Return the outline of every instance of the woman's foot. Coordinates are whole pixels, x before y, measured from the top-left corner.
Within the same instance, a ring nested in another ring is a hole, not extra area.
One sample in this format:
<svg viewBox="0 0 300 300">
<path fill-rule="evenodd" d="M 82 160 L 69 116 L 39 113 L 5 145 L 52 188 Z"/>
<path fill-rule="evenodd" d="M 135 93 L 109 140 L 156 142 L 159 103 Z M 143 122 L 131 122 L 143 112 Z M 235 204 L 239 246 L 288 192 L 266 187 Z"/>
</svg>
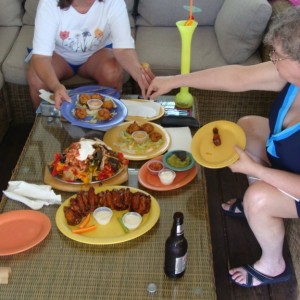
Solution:
<svg viewBox="0 0 300 300">
<path fill-rule="evenodd" d="M 231 269 L 229 272 L 231 280 L 235 283 L 241 286 L 246 287 L 253 287 L 257 286 L 277 283 L 289 280 L 291 275 L 290 268 L 284 265 L 273 266 L 270 268 L 260 268 L 253 265 L 246 265 L 236 268 Z"/>
<path fill-rule="evenodd" d="M 232 199 L 227 202 L 222 204 L 222 209 L 224 213 L 225 214 L 234 217 L 240 217 L 244 218 L 245 216 L 243 207 L 242 202 L 242 200 L 237 198 L 238 199 Z"/>
</svg>

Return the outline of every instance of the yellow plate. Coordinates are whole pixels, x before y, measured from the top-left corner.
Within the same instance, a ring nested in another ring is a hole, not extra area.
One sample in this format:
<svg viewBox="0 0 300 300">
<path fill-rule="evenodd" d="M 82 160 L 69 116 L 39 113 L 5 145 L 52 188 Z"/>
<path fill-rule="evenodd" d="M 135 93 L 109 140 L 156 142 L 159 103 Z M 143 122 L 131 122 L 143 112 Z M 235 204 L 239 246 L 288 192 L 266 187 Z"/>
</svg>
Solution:
<svg viewBox="0 0 300 300">
<path fill-rule="evenodd" d="M 240 148 L 244 149 L 246 145 L 246 137 L 244 132 L 242 128 L 235 123 L 228 121 L 221 120 L 209 123 L 205 125 L 197 131 L 192 140 L 191 150 L 194 158 L 199 164 L 205 167 L 214 169 L 218 168 L 222 168 L 227 166 L 233 163 L 238 159 L 238 155 L 234 149 L 234 145 L 238 145 Z M 215 126 L 218 129 L 221 141 L 221 146 L 215 146 L 213 142 L 213 129 Z"/>
<path fill-rule="evenodd" d="M 100 245 L 122 243 L 136 238 L 144 234 L 154 226 L 159 218 L 160 214 L 160 208 L 156 199 L 149 194 L 139 189 L 129 187 L 132 193 L 138 191 L 151 196 L 151 208 L 149 212 L 143 216 L 142 222 L 138 228 L 125 233 L 117 219 L 128 211 L 113 211 L 113 216 L 109 224 L 105 225 L 101 225 L 96 222 L 92 216 L 88 226 L 97 225 L 97 229 L 89 232 L 78 234 L 71 233 L 73 229 L 78 228 L 78 226 L 69 226 L 64 215 L 64 207 L 69 205 L 70 200 L 72 197 L 63 202 L 57 211 L 56 216 L 56 223 L 58 228 L 64 235 L 73 240 L 83 243 Z M 103 187 L 99 187 L 95 189 L 96 193 L 107 190 L 126 188 L 125 186 L 105 186 Z"/>
<path fill-rule="evenodd" d="M 103 138 L 104 143 L 115 151 L 123 153 L 126 159 L 133 160 L 145 160 L 153 158 L 160 155 L 166 151 L 167 151 L 171 144 L 171 139 L 167 131 L 161 126 L 157 124 L 151 122 L 147 122 L 153 125 L 155 131 L 162 135 L 163 143 L 156 148 L 152 149 L 150 148 L 144 149 L 144 151 L 140 153 L 136 153 L 135 149 L 129 149 L 126 145 L 119 142 L 121 132 L 126 130 L 127 128 L 133 121 L 129 122 L 125 122 L 119 125 L 108 130 L 105 134 Z M 144 124 L 145 122 L 136 122 L 140 125 Z"/>
<path fill-rule="evenodd" d="M 164 115 L 165 111 L 163 106 L 160 106 L 160 110 L 158 115 L 153 117 L 147 117 L 135 116 L 127 115 L 125 119 L 126 121 L 130 121 L 145 122 L 152 121 L 160 118 Z M 150 100 L 136 99 L 125 99 L 123 100 L 130 101 L 134 101 L 138 103 L 141 103 L 141 109 L 143 109 L 143 105 L 142 107 L 143 102 L 149 101 Z"/>
</svg>

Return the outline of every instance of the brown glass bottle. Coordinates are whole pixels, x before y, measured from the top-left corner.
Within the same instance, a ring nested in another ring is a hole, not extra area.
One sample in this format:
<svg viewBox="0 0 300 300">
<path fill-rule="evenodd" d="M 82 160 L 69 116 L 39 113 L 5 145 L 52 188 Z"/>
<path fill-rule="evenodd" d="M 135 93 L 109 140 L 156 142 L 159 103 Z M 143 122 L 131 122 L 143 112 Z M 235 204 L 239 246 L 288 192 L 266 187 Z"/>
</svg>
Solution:
<svg viewBox="0 0 300 300">
<path fill-rule="evenodd" d="M 188 243 L 185 237 L 184 238 L 183 221 L 184 217 L 182 212 L 175 212 L 173 216 L 173 224 L 170 235 L 166 241 L 165 246 L 165 260 L 164 269 L 165 273 L 168 277 L 176 279 L 181 277 L 185 274 L 187 259 L 187 253 Z"/>
</svg>

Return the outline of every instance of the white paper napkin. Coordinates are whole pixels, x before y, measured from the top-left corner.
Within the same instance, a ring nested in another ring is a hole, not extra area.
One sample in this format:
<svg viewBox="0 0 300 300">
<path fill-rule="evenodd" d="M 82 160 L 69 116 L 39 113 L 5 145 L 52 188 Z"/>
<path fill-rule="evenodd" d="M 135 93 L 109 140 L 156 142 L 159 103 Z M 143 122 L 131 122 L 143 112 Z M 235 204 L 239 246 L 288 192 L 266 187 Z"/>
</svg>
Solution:
<svg viewBox="0 0 300 300">
<path fill-rule="evenodd" d="M 53 204 L 61 204 L 61 195 L 56 195 L 52 189 L 50 185 L 40 185 L 32 184 L 22 181 L 10 181 L 8 184 L 8 188 L 3 192 L 9 199 L 21 202 L 33 209 L 37 210 L 41 208 L 45 205 L 47 206 Z"/>
<path fill-rule="evenodd" d="M 0 267 L 0 284 L 8 284 L 9 275 L 12 273 L 10 272 L 12 272 L 10 267 Z"/>
<path fill-rule="evenodd" d="M 158 103 L 153 101 L 136 101 L 120 99 L 126 105 L 128 112 L 128 116 L 138 116 L 147 118 L 151 118 L 159 115 L 161 104 Z"/>
<path fill-rule="evenodd" d="M 51 104 L 55 104 L 55 101 L 50 98 L 51 95 L 53 95 L 53 93 L 51 93 L 43 89 L 40 89 L 39 92 L 39 94 L 40 92 L 39 97 L 42 99 Z"/>
<path fill-rule="evenodd" d="M 191 152 L 191 149 L 192 135 L 189 127 L 167 127 L 169 128 L 165 128 L 165 129 L 169 134 L 171 137 L 171 145 L 169 149 L 170 150 L 184 150 L 190 152 Z"/>
</svg>

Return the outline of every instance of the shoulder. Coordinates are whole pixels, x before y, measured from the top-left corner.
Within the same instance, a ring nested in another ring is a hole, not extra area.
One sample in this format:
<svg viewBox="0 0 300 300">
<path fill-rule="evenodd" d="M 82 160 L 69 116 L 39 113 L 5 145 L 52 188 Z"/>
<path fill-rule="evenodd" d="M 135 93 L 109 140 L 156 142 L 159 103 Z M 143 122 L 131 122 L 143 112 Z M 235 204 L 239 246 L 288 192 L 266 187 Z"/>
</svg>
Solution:
<svg viewBox="0 0 300 300">
<path fill-rule="evenodd" d="M 257 86 L 256 87 L 260 90 L 276 91 L 277 92 L 282 90 L 287 83 L 279 74 L 277 69 L 275 65 L 270 61 L 266 62 L 265 62 L 251 66 L 249 66 L 248 71 L 248 76 L 252 78 L 256 82 Z"/>
<path fill-rule="evenodd" d="M 37 9 L 37 14 L 41 14 L 54 13 L 52 12 L 57 13 L 61 11 L 57 4 L 57 0 L 40 0 Z"/>
<path fill-rule="evenodd" d="M 100 2 L 98 3 L 103 3 L 103 5 L 115 10 L 123 10 L 125 6 L 126 9 L 126 4 L 124 0 L 109 0 L 111 1 L 106 1 Z"/>
</svg>

